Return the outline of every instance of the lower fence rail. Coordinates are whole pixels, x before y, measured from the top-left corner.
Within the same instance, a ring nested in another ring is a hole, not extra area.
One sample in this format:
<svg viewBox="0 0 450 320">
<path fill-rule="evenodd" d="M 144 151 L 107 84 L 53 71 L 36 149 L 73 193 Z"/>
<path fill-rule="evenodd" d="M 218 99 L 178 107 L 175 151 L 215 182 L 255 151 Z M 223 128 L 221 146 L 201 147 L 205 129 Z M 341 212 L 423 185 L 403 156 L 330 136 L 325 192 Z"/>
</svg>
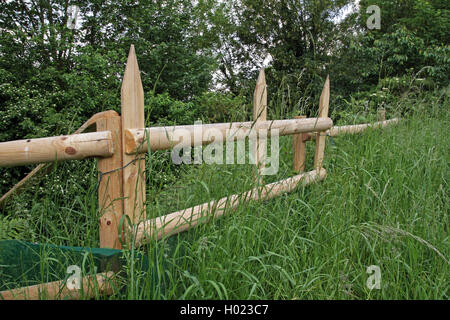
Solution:
<svg viewBox="0 0 450 320">
<path fill-rule="evenodd" d="M 114 292 L 114 279 L 115 273 L 113 271 L 86 276 L 81 279 L 80 288 L 74 287 L 72 288 L 68 286 L 66 281 L 62 280 L 14 289 L 2 291 L 0 293 L 0 300 L 38 300 L 45 298 L 50 300 L 71 299 L 75 300 L 84 298 L 85 299 L 93 298 L 97 295 L 112 295 Z"/>
</svg>

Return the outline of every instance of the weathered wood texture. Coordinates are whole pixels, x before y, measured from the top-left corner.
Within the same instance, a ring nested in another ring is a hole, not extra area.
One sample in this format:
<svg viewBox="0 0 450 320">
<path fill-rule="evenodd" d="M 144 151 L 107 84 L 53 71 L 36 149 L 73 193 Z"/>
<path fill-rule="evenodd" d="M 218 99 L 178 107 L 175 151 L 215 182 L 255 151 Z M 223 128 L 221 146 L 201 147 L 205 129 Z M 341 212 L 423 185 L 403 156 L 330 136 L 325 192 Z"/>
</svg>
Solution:
<svg viewBox="0 0 450 320">
<path fill-rule="evenodd" d="M 123 214 L 123 202 L 122 165 L 122 146 L 121 123 L 121 117 L 116 114 L 102 119 L 98 120 L 97 125 L 97 130 L 107 130 L 111 132 L 113 145 L 115 151 L 112 157 L 98 159 L 99 183 L 98 196 L 100 215 L 100 248 L 108 248 L 121 249 L 121 243 L 122 231 L 119 231 L 120 220 Z"/>
<path fill-rule="evenodd" d="M 22 140 L 13 141 L 0 143 L 0 166 L 15 166 L 39 163 L 68 160 L 80 160 L 89 157 L 107 157 L 113 154 L 111 132 L 105 131 L 103 132 L 97 132 L 72 135 Z"/>
<path fill-rule="evenodd" d="M 293 137 L 293 171 L 297 173 L 306 171 L 305 170 L 306 152 L 306 142 L 305 144 L 306 137 L 304 133 L 299 133 L 301 134 L 294 134 Z M 298 119 L 303 119 L 307 117 L 305 116 L 296 116 L 293 118 Z"/>
<path fill-rule="evenodd" d="M 234 209 L 238 206 L 251 200 L 263 200 L 270 199 L 283 193 L 292 191 L 299 185 L 305 186 L 318 181 L 323 180 L 326 176 L 326 172 L 323 168 L 318 171 L 315 170 L 297 175 L 290 178 L 255 188 L 242 194 L 237 194 L 214 201 L 176 212 L 141 223 L 134 232 L 135 240 L 135 245 L 142 245 L 149 241 L 163 238 L 188 230 L 197 225 L 205 223 L 224 214 L 228 210 Z"/>
<path fill-rule="evenodd" d="M 316 133 L 316 145 L 314 163 L 314 167 L 317 171 L 322 167 L 324 155 L 325 146 L 326 142 L 326 137 L 325 133 L 318 132 L 320 133 Z M 330 91 L 330 87 L 329 76 L 327 76 L 320 98 L 319 105 L 319 109 L 318 118 L 328 118 L 329 103 Z"/>
<path fill-rule="evenodd" d="M 268 130 L 268 136 L 270 136 L 270 130 L 275 129 L 279 130 L 279 136 L 289 135 L 298 133 L 316 131 L 324 131 L 332 127 L 333 123 L 330 118 L 308 118 L 306 119 L 295 119 L 279 120 L 261 121 L 257 123 L 251 122 L 238 122 L 228 123 L 206 124 L 201 126 L 203 133 L 201 141 L 194 140 L 194 132 L 198 129 L 193 125 L 172 126 L 160 127 L 154 127 L 142 129 L 134 129 L 124 130 L 125 139 L 124 148 L 126 153 L 130 155 L 137 153 L 144 153 L 148 151 L 148 146 L 153 150 L 164 150 L 172 148 L 176 145 L 181 146 L 193 146 L 215 142 L 223 142 L 227 140 L 242 140 L 252 135 L 257 133 L 259 129 L 263 129 Z M 185 136 L 189 137 L 186 141 L 173 133 L 177 131 L 179 133 L 185 132 Z"/>
<path fill-rule="evenodd" d="M 0 292 L 0 300 L 35 300 L 46 299 L 51 300 L 74 299 L 87 299 L 95 297 L 97 294 L 102 295 L 110 295 L 114 293 L 114 272 L 108 272 L 106 273 L 101 273 L 94 276 L 87 276 L 83 277 L 81 283 L 82 289 L 69 289 L 67 286 L 65 281 L 58 281 L 41 284 L 10 290 Z"/>
<path fill-rule="evenodd" d="M 145 128 L 144 107 L 144 93 L 134 47 L 133 44 L 130 49 L 121 89 L 121 107 L 122 129 L 122 142 L 125 146 L 125 130 L 130 129 Z M 123 164 L 124 164 L 123 175 L 124 214 L 129 216 L 132 222 L 136 223 L 144 219 L 146 215 L 145 210 L 146 191 L 145 184 L 145 160 L 141 160 L 136 154 L 128 154 L 123 151 Z"/>
</svg>

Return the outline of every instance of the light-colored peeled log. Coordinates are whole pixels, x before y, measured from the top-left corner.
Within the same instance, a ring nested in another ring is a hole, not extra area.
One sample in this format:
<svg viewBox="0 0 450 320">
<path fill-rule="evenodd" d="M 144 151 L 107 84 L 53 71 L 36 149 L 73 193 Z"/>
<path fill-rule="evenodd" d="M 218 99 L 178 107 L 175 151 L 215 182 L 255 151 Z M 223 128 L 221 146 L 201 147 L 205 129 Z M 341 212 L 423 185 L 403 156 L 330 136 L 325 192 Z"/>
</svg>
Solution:
<svg viewBox="0 0 450 320">
<path fill-rule="evenodd" d="M 95 297 L 97 294 L 102 295 L 110 295 L 114 293 L 114 272 L 109 272 L 105 273 L 100 273 L 93 276 L 86 276 L 81 279 L 81 289 L 69 289 L 66 284 L 66 281 L 57 281 L 10 290 L 0 291 L 0 300 L 29 300 L 50 299 L 48 300 L 79 299 L 83 298 L 87 299 Z"/>
<path fill-rule="evenodd" d="M 223 142 L 227 140 L 242 140 L 252 135 L 257 134 L 259 129 L 264 129 L 268 130 L 268 138 L 270 135 L 270 130 L 275 129 L 279 130 L 279 136 L 289 135 L 298 133 L 316 131 L 324 131 L 332 127 L 333 123 L 330 118 L 308 118 L 304 119 L 294 119 L 263 121 L 255 123 L 253 122 L 238 122 L 228 123 L 206 124 L 201 126 L 203 132 L 201 144 L 207 144 L 213 142 Z M 177 145 L 180 146 L 195 146 L 194 142 L 198 142 L 194 138 L 194 132 L 198 126 L 190 125 L 177 126 L 155 127 L 140 129 L 133 129 L 125 130 L 125 140 L 124 149 L 127 154 L 144 153 L 148 151 L 148 144 L 152 151 L 170 149 Z M 175 132 L 182 133 L 186 133 L 189 138 L 186 141 L 175 134 Z M 219 137 L 214 133 L 218 131 L 221 133 Z"/>
<path fill-rule="evenodd" d="M 237 194 L 214 201 L 176 212 L 167 215 L 143 222 L 134 230 L 135 234 L 135 245 L 141 245 L 149 241 L 173 235 L 187 230 L 197 225 L 205 223 L 224 214 L 227 209 L 234 209 L 239 205 L 247 202 L 251 200 L 263 200 L 270 199 L 283 193 L 293 191 L 299 184 L 305 186 L 318 181 L 323 180 L 326 176 L 326 171 L 322 168 L 319 172 L 315 170 L 297 175 L 290 178 L 255 188 L 241 194 Z"/>
<path fill-rule="evenodd" d="M 362 132 L 370 128 L 376 129 L 379 128 L 383 128 L 390 125 L 397 124 L 399 121 L 398 117 L 390 120 L 381 121 L 370 124 L 349 125 L 347 126 L 337 126 L 333 127 L 326 131 L 326 135 L 327 134 L 331 136 L 337 136 L 341 134 L 352 134 Z"/>
<path fill-rule="evenodd" d="M 125 146 L 125 130 L 130 129 L 145 128 L 144 107 L 144 94 L 134 46 L 131 45 L 121 88 L 121 107 L 122 129 L 122 142 Z M 145 176 L 145 160 L 138 157 L 134 154 L 123 153 L 123 169 L 124 214 L 129 216 L 132 222 L 135 223 L 145 218 L 145 201 L 146 197 Z"/>
<path fill-rule="evenodd" d="M 110 157 L 113 153 L 113 148 L 111 132 L 107 131 L 96 132 L 72 135 L 12 141 L 0 143 L 0 166 L 15 166 L 66 160 L 78 160 L 90 157 Z"/>
<path fill-rule="evenodd" d="M 253 119 L 256 124 L 267 120 L 267 89 L 265 76 L 264 69 L 261 69 L 257 80 L 254 92 L 253 103 Z M 262 171 L 264 171 L 266 150 L 265 151 L 266 144 L 259 138 L 254 141 L 252 145 L 253 148 L 252 153 L 258 173 L 256 177 L 258 184 L 262 184 Z"/>
<path fill-rule="evenodd" d="M 323 162 L 325 146 L 326 142 L 326 135 L 323 133 L 316 133 L 316 145 L 315 151 L 314 166 L 315 170 L 319 170 L 322 166 Z M 329 76 L 327 76 L 320 98 L 319 105 L 319 118 L 324 118 L 328 117 L 329 103 L 330 91 L 330 87 Z"/>
<path fill-rule="evenodd" d="M 306 134 L 304 133 L 300 133 L 302 134 L 297 134 L 293 135 L 293 171 L 297 173 L 306 171 L 305 170 L 306 152 Z M 296 116 L 293 118 L 298 119 L 303 119 L 307 117 L 305 116 Z"/>
</svg>

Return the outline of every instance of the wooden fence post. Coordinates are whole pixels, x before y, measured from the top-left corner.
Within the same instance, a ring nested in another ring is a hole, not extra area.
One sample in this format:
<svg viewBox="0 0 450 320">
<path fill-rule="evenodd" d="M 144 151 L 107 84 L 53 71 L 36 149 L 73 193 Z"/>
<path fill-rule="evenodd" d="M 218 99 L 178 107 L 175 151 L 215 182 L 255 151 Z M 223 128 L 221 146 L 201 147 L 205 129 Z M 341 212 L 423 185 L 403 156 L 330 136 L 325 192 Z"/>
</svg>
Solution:
<svg viewBox="0 0 450 320">
<path fill-rule="evenodd" d="M 306 141 L 307 135 L 303 134 L 304 133 L 300 133 L 298 134 L 294 134 L 293 137 L 293 171 L 297 173 L 306 171 L 305 170 L 306 152 Z M 298 119 L 302 119 L 307 117 L 305 116 L 296 116 L 293 118 Z"/>
<path fill-rule="evenodd" d="M 109 114 L 101 119 L 97 120 L 97 131 L 111 131 L 114 153 L 112 157 L 104 158 L 100 158 L 98 161 L 99 179 L 98 194 L 99 209 L 101 214 L 100 221 L 100 248 L 108 248 L 121 249 L 121 243 L 119 238 L 122 238 L 122 233 L 118 230 L 123 211 L 122 168 L 123 164 L 122 159 L 122 145 L 121 118 L 115 111 L 114 114 Z"/>
<path fill-rule="evenodd" d="M 326 141 L 326 132 L 317 132 L 316 135 L 316 141 L 315 152 L 314 167 L 317 171 L 321 169 L 323 164 L 324 152 Z M 327 76 L 320 98 L 319 107 L 319 112 L 318 117 L 321 118 L 328 117 L 329 103 L 330 91 L 329 76 Z"/>
<path fill-rule="evenodd" d="M 267 89 L 265 76 L 264 69 L 261 69 L 257 80 L 256 85 L 254 92 L 253 111 L 253 118 L 254 122 L 259 122 L 267 120 Z M 257 170 L 256 176 L 258 177 L 264 169 L 265 161 L 266 146 L 265 143 L 260 143 L 259 132 L 255 131 L 255 135 L 256 139 L 254 145 L 254 149 L 251 151 L 254 157 Z M 261 178 L 257 178 L 258 182 L 262 182 Z"/>
<path fill-rule="evenodd" d="M 122 144 L 125 145 L 125 129 L 132 129 L 145 128 L 144 107 L 144 93 L 140 76 L 134 45 L 131 45 L 121 88 L 121 108 L 122 130 Z M 123 160 L 123 183 L 124 205 L 124 214 L 129 216 L 132 222 L 136 224 L 140 221 L 146 218 L 145 205 L 146 196 L 145 179 L 145 156 L 136 155 L 128 155 L 122 150 Z M 143 143 L 146 143 L 145 138 Z"/>
</svg>

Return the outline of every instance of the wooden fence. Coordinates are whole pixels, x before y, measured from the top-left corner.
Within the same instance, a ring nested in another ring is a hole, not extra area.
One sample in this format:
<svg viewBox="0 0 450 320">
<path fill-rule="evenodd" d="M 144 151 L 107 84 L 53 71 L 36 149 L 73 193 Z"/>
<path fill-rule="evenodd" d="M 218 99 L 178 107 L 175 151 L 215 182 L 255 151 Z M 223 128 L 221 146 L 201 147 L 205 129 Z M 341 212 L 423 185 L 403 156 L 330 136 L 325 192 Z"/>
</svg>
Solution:
<svg viewBox="0 0 450 320">
<path fill-rule="evenodd" d="M 227 130 L 234 130 L 233 140 L 244 140 L 251 136 L 257 137 L 259 129 L 266 129 L 269 135 L 275 128 L 280 135 L 293 135 L 293 166 L 296 176 L 263 186 L 260 173 L 255 175 L 256 188 L 246 192 L 230 196 L 149 220 L 146 219 L 145 159 L 139 155 L 152 150 L 170 149 L 180 142 L 171 133 L 180 128 L 194 137 L 195 126 L 169 126 L 144 128 L 144 94 L 134 46 L 131 46 L 121 88 L 121 116 L 114 111 L 107 111 L 95 115 L 71 135 L 13 141 L 0 143 L 0 166 L 13 166 L 35 164 L 40 164 L 34 171 L 0 199 L 2 203 L 21 187 L 47 163 L 68 160 L 79 160 L 90 157 L 98 158 L 99 183 L 98 198 L 100 214 L 100 247 L 121 249 L 121 243 L 127 243 L 128 246 L 139 245 L 181 232 L 220 216 L 247 201 L 269 199 L 282 193 L 292 191 L 299 185 L 306 185 L 322 180 L 327 176 L 323 165 L 326 136 L 335 136 L 342 133 L 356 133 L 371 127 L 377 128 L 396 123 L 399 119 L 385 120 L 383 114 L 377 123 L 351 126 L 333 127 L 333 122 L 328 116 L 330 92 L 330 82 L 327 76 L 320 98 L 318 117 L 310 118 L 299 116 L 292 119 L 267 121 L 267 91 L 264 70 L 260 72 L 254 93 L 253 112 L 254 121 L 212 124 L 203 125 L 204 129 L 212 128 L 221 132 L 224 138 Z M 305 143 L 309 140 L 315 141 L 314 169 L 310 171 L 305 171 Z M 265 152 L 264 145 L 259 139 L 252 151 L 259 173 L 263 169 Z M 200 139 L 190 139 L 191 146 L 225 142 L 219 138 L 205 135 Z M 124 215 L 130 217 L 131 225 L 119 224 Z M 88 127 L 95 127 L 95 132 L 83 133 Z M 119 231 L 119 225 L 124 226 Z"/>
</svg>

